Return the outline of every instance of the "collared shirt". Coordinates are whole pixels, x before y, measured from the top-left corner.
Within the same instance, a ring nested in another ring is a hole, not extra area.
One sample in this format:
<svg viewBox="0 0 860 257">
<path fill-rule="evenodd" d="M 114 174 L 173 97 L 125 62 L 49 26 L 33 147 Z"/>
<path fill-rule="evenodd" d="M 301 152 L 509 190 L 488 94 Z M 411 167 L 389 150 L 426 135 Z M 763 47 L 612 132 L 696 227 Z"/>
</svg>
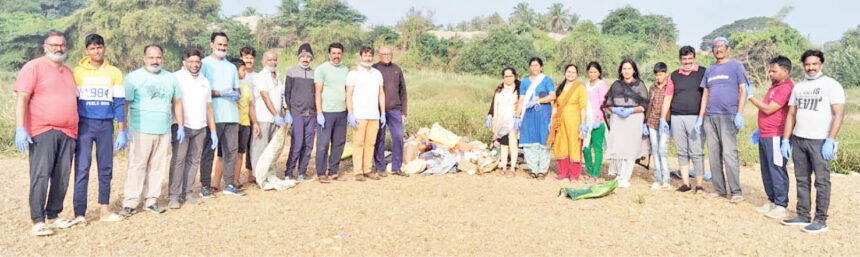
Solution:
<svg viewBox="0 0 860 257">
<path fill-rule="evenodd" d="M 187 69 L 183 68 L 173 73 L 178 83 L 182 96 L 181 100 L 183 107 L 183 111 L 184 127 L 192 129 L 199 129 L 207 127 L 207 107 L 212 98 L 209 80 L 198 73 L 196 79 Z M 173 123 L 177 123 L 174 118 Z"/>
<path fill-rule="evenodd" d="M 258 72 L 255 78 L 253 78 L 255 85 L 253 91 L 253 100 L 257 122 L 267 122 L 271 123 L 274 122 L 274 116 L 270 111 L 263 100 L 261 93 L 263 92 L 267 92 L 270 101 L 274 108 L 276 113 L 280 112 L 284 87 L 279 74 L 275 73 L 276 77 L 274 79 L 271 73 Z"/>
<path fill-rule="evenodd" d="M 781 137 L 784 131 L 785 121 L 789 109 L 788 102 L 794 85 L 792 80 L 789 77 L 788 79 L 772 85 L 768 90 L 762 102 L 766 105 L 772 103 L 776 103 L 782 106 L 779 110 L 768 115 L 763 111 L 759 109 L 758 116 L 758 125 L 760 132 L 760 137 Z"/>
<path fill-rule="evenodd" d="M 403 73 L 400 67 L 392 62 L 386 64 L 379 62 L 372 66 L 381 72 L 383 79 L 383 89 L 385 93 L 386 111 L 397 110 L 401 111 L 402 116 L 407 114 L 407 90 Z"/>
<path fill-rule="evenodd" d="M 179 89 L 177 80 L 171 73 L 162 69 L 158 74 L 153 74 L 147 71 L 142 67 L 126 75 L 124 86 L 126 99 L 129 103 L 129 111 L 128 118 L 130 131 L 150 134 L 167 134 L 171 133 L 171 123 L 173 107 L 172 99 L 181 99 L 182 93 Z"/>
<path fill-rule="evenodd" d="M 237 67 L 225 59 L 218 60 L 211 56 L 208 56 L 202 59 L 202 64 L 200 74 L 204 75 L 210 82 L 211 90 L 216 91 L 220 91 L 228 89 L 240 89 L 239 79 Z M 237 103 L 228 97 L 214 97 L 212 103 L 216 123 L 239 123 L 239 117 Z"/>
<path fill-rule="evenodd" d="M 659 121 L 661 114 L 662 110 L 663 100 L 665 96 L 664 91 L 667 91 L 667 86 L 660 87 L 655 84 L 651 87 L 650 92 L 650 97 L 646 117 L 646 122 L 649 127 L 655 129 L 659 129 Z"/>
<path fill-rule="evenodd" d="M 31 137 L 53 130 L 57 130 L 72 138 L 77 138 L 79 117 L 77 112 L 76 89 L 72 71 L 66 66 L 62 65 L 58 68 L 51 65 L 50 61 L 42 57 L 28 61 L 19 72 L 14 88 L 15 92 L 26 92 L 30 94 L 30 98 L 24 118 L 25 128 Z"/>
<path fill-rule="evenodd" d="M 357 119 L 363 119 L 374 120 L 380 117 L 379 93 L 383 84 L 383 78 L 380 72 L 376 69 L 371 67 L 369 71 L 362 67 L 358 67 L 356 71 L 350 71 L 347 76 L 347 86 L 354 86 L 352 98 L 352 112 Z"/>
</svg>

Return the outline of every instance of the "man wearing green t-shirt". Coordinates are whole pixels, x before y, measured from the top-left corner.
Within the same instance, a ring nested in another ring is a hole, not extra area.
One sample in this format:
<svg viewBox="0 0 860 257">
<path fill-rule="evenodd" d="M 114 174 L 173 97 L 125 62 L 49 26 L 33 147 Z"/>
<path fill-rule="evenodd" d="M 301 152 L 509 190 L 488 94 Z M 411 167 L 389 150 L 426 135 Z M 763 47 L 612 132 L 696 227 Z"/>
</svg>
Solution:
<svg viewBox="0 0 860 257">
<path fill-rule="evenodd" d="M 315 70 L 314 74 L 316 117 L 319 126 L 317 138 L 316 167 L 320 183 L 326 183 L 331 179 L 344 180 L 343 176 L 338 176 L 339 165 L 346 139 L 347 115 L 345 100 L 345 87 L 348 68 L 341 63 L 344 47 L 339 43 L 333 43 L 328 47 L 329 61 L 318 66 Z"/>
<path fill-rule="evenodd" d="M 123 209 L 118 214 L 128 217 L 133 215 L 142 198 L 145 200 L 146 209 L 154 213 L 161 213 L 166 210 L 157 204 L 157 200 L 160 196 L 165 175 L 168 149 L 171 144 L 171 114 L 175 117 L 176 122 L 179 127 L 184 125 L 183 112 L 181 101 L 181 92 L 178 88 L 178 82 L 172 74 L 162 69 L 163 57 L 163 48 L 158 45 L 149 45 L 144 48 L 144 66 L 128 74 L 124 81 L 126 114 L 128 118 L 130 134 L 128 146 L 128 164 L 127 177 L 124 189 Z M 180 142 L 184 141 L 185 135 L 184 130 L 178 130 L 176 140 Z"/>
</svg>

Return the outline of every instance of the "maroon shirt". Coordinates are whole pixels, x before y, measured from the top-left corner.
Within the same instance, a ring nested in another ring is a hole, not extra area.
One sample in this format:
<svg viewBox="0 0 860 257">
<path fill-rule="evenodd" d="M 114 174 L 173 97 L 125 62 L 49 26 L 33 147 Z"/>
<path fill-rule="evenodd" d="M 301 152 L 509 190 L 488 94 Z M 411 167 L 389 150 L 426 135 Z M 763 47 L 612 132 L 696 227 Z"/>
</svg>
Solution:
<svg viewBox="0 0 860 257">
<path fill-rule="evenodd" d="M 381 72 L 383 79 L 383 89 L 385 96 L 385 103 L 386 111 L 396 110 L 401 111 L 401 115 L 407 116 L 407 91 L 404 77 L 401 68 L 393 63 L 385 64 L 378 62 L 372 66 Z"/>
</svg>

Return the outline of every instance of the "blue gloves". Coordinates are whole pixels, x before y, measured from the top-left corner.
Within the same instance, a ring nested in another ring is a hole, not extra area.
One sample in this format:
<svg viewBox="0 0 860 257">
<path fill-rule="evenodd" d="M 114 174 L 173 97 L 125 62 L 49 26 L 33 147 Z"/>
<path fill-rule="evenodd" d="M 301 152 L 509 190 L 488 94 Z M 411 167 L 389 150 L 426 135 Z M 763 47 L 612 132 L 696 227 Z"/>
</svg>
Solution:
<svg viewBox="0 0 860 257">
<path fill-rule="evenodd" d="M 520 131 L 522 124 L 522 119 L 520 117 L 516 117 L 514 121 L 514 127 L 516 131 Z"/>
<path fill-rule="evenodd" d="M 524 109 L 528 109 L 538 105 L 538 99 L 536 98 L 534 98 L 526 104 Z"/>
<path fill-rule="evenodd" d="M 602 124 L 598 121 L 595 121 L 592 127 L 592 129 L 599 129 L 601 125 Z"/>
<path fill-rule="evenodd" d="M 293 119 L 291 115 L 289 113 L 285 113 L 287 114 L 284 114 L 283 119 L 284 117 L 284 122 L 290 124 L 294 123 L 293 122 Z"/>
<path fill-rule="evenodd" d="M 317 114 L 316 118 L 317 122 L 320 127 L 324 127 L 325 121 L 324 115 L 322 114 Z"/>
<path fill-rule="evenodd" d="M 179 126 L 177 130 L 177 138 L 176 138 L 179 143 L 181 143 L 184 141 L 185 137 L 185 131 L 183 126 Z"/>
<path fill-rule="evenodd" d="M 215 149 L 216 149 L 219 142 L 218 141 L 217 131 L 211 131 L 210 136 L 211 145 L 210 148 L 214 150 Z"/>
<path fill-rule="evenodd" d="M 354 115 L 354 114 L 349 113 L 347 119 L 348 125 L 353 128 L 357 128 L 357 121 Z"/>
<path fill-rule="evenodd" d="M 789 140 L 782 140 L 780 144 L 780 152 L 783 158 L 784 158 L 788 159 L 791 153 L 791 146 Z"/>
<path fill-rule="evenodd" d="M 586 131 L 590 128 L 589 127 L 585 122 L 582 122 L 579 126 L 580 133 L 581 132 Z"/>
<path fill-rule="evenodd" d="M 647 124 L 644 124 L 643 122 L 643 127 L 642 134 L 645 136 L 649 136 L 650 133 Z"/>
<path fill-rule="evenodd" d="M 23 152 L 27 150 L 28 145 L 33 143 L 32 139 L 27 132 L 25 128 L 21 127 L 17 127 L 15 130 L 15 138 L 16 148 L 21 152 Z"/>
<path fill-rule="evenodd" d="M 219 91 L 221 97 L 228 97 L 232 99 L 232 101 L 237 101 L 239 100 L 241 96 L 240 93 L 239 93 L 232 89 L 227 89 Z"/>
<path fill-rule="evenodd" d="M 694 131 L 698 134 L 702 134 L 703 118 L 698 116 L 695 122 Z"/>
<path fill-rule="evenodd" d="M 384 112 L 383 111 L 380 115 L 380 128 L 384 128 L 387 122 L 386 113 Z"/>
<path fill-rule="evenodd" d="M 744 119 L 743 114 L 739 113 L 736 113 L 734 119 L 734 123 L 737 129 L 739 130 L 743 128 L 744 124 Z"/>
<path fill-rule="evenodd" d="M 746 98 L 748 99 L 753 97 L 754 95 L 753 88 L 751 84 L 750 83 L 746 83 L 745 89 L 746 93 Z"/>
<path fill-rule="evenodd" d="M 760 132 L 757 128 L 752 134 L 750 138 L 750 145 L 755 145 L 759 143 L 760 139 Z"/>
<path fill-rule="evenodd" d="M 490 128 L 492 124 L 492 115 L 487 115 L 484 126 L 486 127 L 484 128 Z"/>
<path fill-rule="evenodd" d="M 285 124 L 285 120 L 284 119 L 281 115 L 277 114 L 275 115 L 274 116 L 274 125 L 278 126 L 279 127 L 283 126 Z"/>
<path fill-rule="evenodd" d="M 630 107 L 613 107 L 612 110 L 612 112 L 622 118 L 626 118 L 630 116 L 634 111 L 634 108 Z"/>
<path fill-rule="evenodd" d="M 659 122 L 659 133 L 662 134 L 669 130 L 669 125 L 665 119 L 660 119 Z"/>
<path fill-rule="evenodd" d="M 125 131 L 119 131 L 117 134 L 115 141 L 114 147 L 115 151 L 118 151 L 122 149 L 126 146 L 127 142 L 128 133 L 127 130 Z"/>
<path fill-rule="evenodd" d="M 825 140 L 821 150 L 822 156 L 825 160 L 829 161 L 833 159 L 835 152 L 835 143 L 834 139 L 829 138 L 825 139 Z"/>
</svg>

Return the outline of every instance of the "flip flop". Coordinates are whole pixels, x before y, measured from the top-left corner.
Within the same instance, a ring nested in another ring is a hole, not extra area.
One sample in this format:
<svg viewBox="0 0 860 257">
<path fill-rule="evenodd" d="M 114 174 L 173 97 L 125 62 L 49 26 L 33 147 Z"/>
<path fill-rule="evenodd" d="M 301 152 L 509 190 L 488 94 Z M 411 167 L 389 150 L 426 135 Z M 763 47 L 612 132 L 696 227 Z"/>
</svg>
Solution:
<svg viewBox="0 0 860 257">
<path fill-rule="evenodd" d="M 49 228 L 45 223 L 39 223 L 35 224 L 31 230 L 31 234 L 35 236 L 48 236 L 54 234 L 54 231 Z"/>
<path fill-rule="evenodd" d="M 100 220 L 102 222 L 118 222 L 122 220 L 122 218 L 121 216 L 114 213 L 112 213 L 106 217 L 101 217 Z"/>
</svg>

